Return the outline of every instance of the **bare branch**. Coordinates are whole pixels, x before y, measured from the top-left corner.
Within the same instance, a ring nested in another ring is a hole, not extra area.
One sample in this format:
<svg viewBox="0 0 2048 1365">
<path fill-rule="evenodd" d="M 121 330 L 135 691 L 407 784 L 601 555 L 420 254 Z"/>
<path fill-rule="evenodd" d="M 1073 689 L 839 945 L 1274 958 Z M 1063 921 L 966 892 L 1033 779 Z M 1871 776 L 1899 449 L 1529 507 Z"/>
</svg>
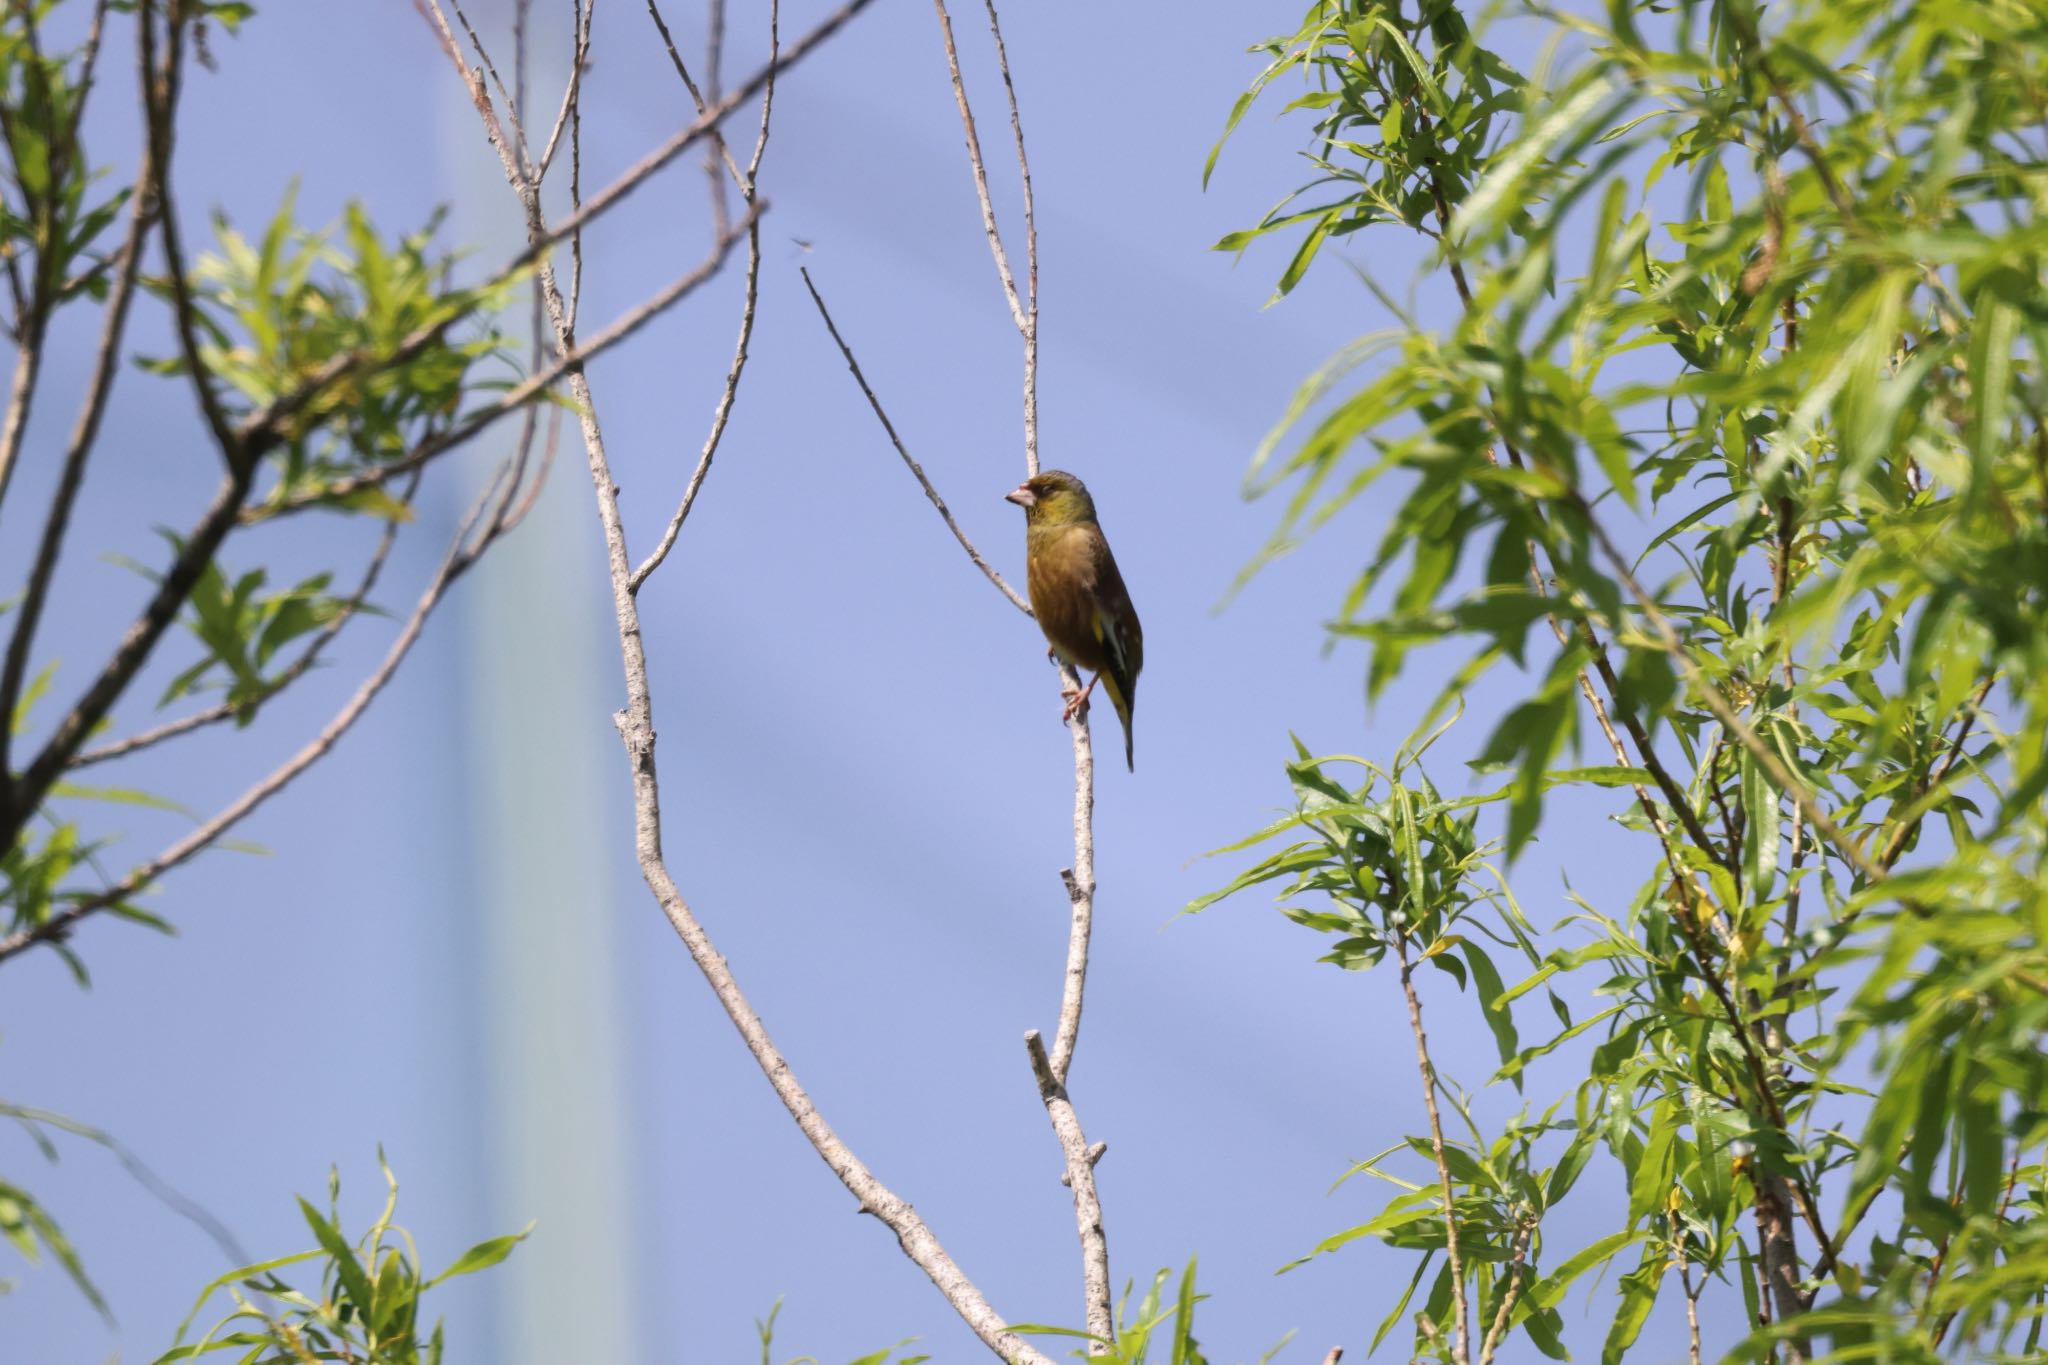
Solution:
<svg viewBox="0 0 2048 1365">
<path fill-rule="evenodd" d="M 143 0 L 137 7 L 142 86 L 160 234 L 165 254 L 165 273 L 170 287 L 173 317 L 183 360 L 198 403 L 211 434 L 231 468 L 251 461 L 226 415 L 201 355 L 196 326 L 197 307 L 191 294 L 170 180 L 176 106 L 181 82 L 183 15 L 175 6 L 166 22 L 164 58 L 160 68 L 155 63 L 154 0 Z"/>
<path fill-rule="evenodd" d="M 1033 615 L 1030 605 L 984 558 L 958 525 L 945 502 L 914 458 L 910 455 L 861 371 L 852 351 L 837 329 L 822 298 L 806 268 L 800 268 L 800 273 L 823 320 L 862 391 L 901 458 L 974 564 L 1011 603 L 1027 615 Z"/>
<path fill-rule="evenodd" d="M 1092 933 L 1092 912 L 1095 889 L 1093 831 L 1093 774 L 1092 741 L 1085 708 L 1079 708 L 1069 720 L 1073 741 L 1075 771 L 1073 821 L 1075 850 L 1073 867 L 1062 872 L 1062 880 L 1069 898 L 1071 914 L 1068 950 L 1063 978 L 1062 997 L 1050 1063 L 1051 1072 L 1063 1087 L 1066 1083 L 1081 1023 Z M 1062 665 L 1063 690 L 1080 691 L 1079 675 L 1069 666 Z"/>
<path fill-rule="evenodd" d="M 1115 1324 L 1112 1312 L 1108 1257 L 1102 1211 L 1094 1176 L 1097 1154 L 1089 1145 L 1063 1083 L 1046 1054 L 1039 1031 L 1033 1029 L 1025 1034 L 1027 1053 L 1039 1092 L 1066 1160 L 1065 1182 L 1072 1189 L 1079 1240 L 1082 1248 L 1086 1330 L 1102 1344 L 1090 1347 L 1093 1355 L 1114 1339 Z"/>
<path fill-rule="evenodd" d="M 950 76 L 963 126 L 972 174 L 982 213 L 984 228 L 1012 317 L 1020 332 L 1027 332 L 1030 325 L 1015 282 L 1008 255 L 1002 243 L 994 212 L 976 126 L 960 69 L 951 21 L 944 0 L 933 0 L 940 23 Z"/>
<path fill-rule="evenodd" d="M 552 247 L 612 208 L 653 174 L 699 141 L 737 109 L 760 93 L 769 79 L 786 72 L 868 6 L 873 0 L 850 0 L 781 52 L 780 57 L 758 70 L 703 115 L 647 155 L 572 212 L 551 224 L 515 259 L 514 268 L 533 263 Z"/>
<path fill-rule="evenodd" d="M 727 425 L 749 355 L 748 349 L 756 316 L 761 256 L 758 218 L 748 229 L 748 252 L 742 313 L 734 356 L 713 415 L 711 428 L 678 506 L 654 551 L 634 570 L 628 586 L 636 594 L 648 576 L 658 568 L 673 547 L 708 473 Z M 722 138 L 716 146 L 749 206 L 756 200 L 758 174 L 769 136 L 775 86 L 772 76 L 764 90 L 760 127 L 750 162 L 743 175 L 734 163 Z M 704 98 L 690 79 L 653 1 L 649 0 L 649 11 L 669 48 L 670 54 L 701 115 L 704 110 Z M 779 49 L 779 0 L 770 0 L 770 68 Z"/>
<path fill-rule="evenodd" d="M 489 95 L 483 72 L 469 67 L 439 0 L 414 0 L 415 8 L 437 32 L 445 52 L 460 73 L 483 122 L 491 145 L 498 155 L 508 180 L 523 191 L 530 181 L 524 159 L 500 121 Z M 484 54 L 479 41 L 477 47 L 480 57 Z M 462 21 L 465 28 L 469 26 L 465 17 Z"/>
<path fill-rule="evenodd" d="M 65 939 L 84 918 L 123 902 L 214 843 L 329 752 L 381 692 L 418 639 L 427 618 L 451 584 L 467 570 L 500 533 L 500 526 L 488 522 L 479 541 L 466 543 L 507 471 L 501 468 L 461 524 L 440 567 L 382 661 L 324 728 L 293 756 L 196 829 L 106 889 L 82 899 L 36 924 L 0 939 L 0 962 L 41 943 Z"/>
<path fill-rule="evenodd" d="M 661 850 L 659 792 L 655 769 L 655 734 L 641 623 L 631 586 L 631 569 L 615 484 L 586 373 L 580 364 L 568 370 L 567 379 L 580 421 L 607 556 L 628 706 L 615 717 L 628 755 L 634 791 L 636 855 L 651 892 L 802 1132 L 866 1212 L 876 1215 L 895 1233 L 905 1253 L 922 1268 L 977 1335 L 1003 1359 L 1025 1365 L 1053 1365 L 1050 1359 L 1014 1333 L 952 1260 L 911 1206 L 877 1180 L 830 1128 L 800 1085 L 672 879 Z M 599 205 L 593 199 L 550 228 L 543 219 L 538 202 L 517 177 L 509 177 L 527 215 L 530 250 L 537 257 L 546 245 L 578 230 Z M 559 350 L 575 355 L 572 317 L 551 266 L 542 258 L 538 277 Z M 864 6 L 868 0 L 853 0 L 771 69 L 785 66 Z M 650 161 L 656 166 L 689 144 L 680 137 Z M 758 86 L 751 82 L 719 107 L 750 97 Z"/>
<path fill-rule="evenodd" d="M 520 163 L 524 170 L 527 159 L 524 130 L 522 125 L 523 109 L 500 77 L 492 60 L 458 0 L 450 0 L 450 5 L 491 81 L 496 87 L 505 105 L 505 116 L 511 127 Z"/>
<path fill-rule="evenodd" d="M 659 33 L 673 65 L 700 115 L 704 113 L 708 107 L 705 91 L 691 75 L 655 0 L 647 0 L 649 14 Z M 722 135 L 714 134 L 714 154 L 719 157 L 735 184 L 744 186 L 748 180 L 732 157 Z M 712 85 L 714 92 L 711 98 L 715 99 L 715 75 L 707 78 L 707 83 Z"/>
<path fill-rule="evenodd" d="M 542 155 L 530 178 L 536 183 L 544 179 L 552 162 L 563 133 L 569 122 L 572 110 L 579 107 L 581 78 L 588 61 L 591 19 L 594 13 L 594 0 L 571 0 L 576 8 L 575 35 L 572 70 L 556 117 Z"/>
<path fill-rule="evenodd" d="M 1016 94 L 994 0 L 984 0 L 1007 100 L 1021 182 L 1026 251 L 1025 320 L 1019 325 L 1024 347 L 1022 390 L 1024 439 L 1027 471 L 1034 476 L 1039 470 L 1037 403 L 1038 331 L 1038 252 L 1033 189 Z"/>
</svg>

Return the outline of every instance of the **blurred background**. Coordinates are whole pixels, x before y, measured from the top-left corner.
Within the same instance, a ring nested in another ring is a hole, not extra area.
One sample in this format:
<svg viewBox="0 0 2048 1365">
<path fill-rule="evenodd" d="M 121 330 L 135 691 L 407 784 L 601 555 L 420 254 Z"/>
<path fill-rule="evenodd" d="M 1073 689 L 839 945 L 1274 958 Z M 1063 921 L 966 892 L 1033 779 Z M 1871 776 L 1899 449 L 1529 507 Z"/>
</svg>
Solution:
<svg viewBox="0 0 2048 1365">
<path fill-rule="evenodd" d="M 518 1364 L 757 1359 L 755 1322 L 781 1300 L 776 1353 L 842 1360 L 911 1336 L 945 1362 L 983 1350 L 790 1124 L 636 874 L 624 760 L 609 717 L 623 699 L 601 543 L 573 421 L 536 516 L 456 588 L 396 681 L 335 753 L 240 831 L 269 853 L 210 852 L 151 898 L 178 937 L 104 920 L 78 935 L 90 989 L 44 952 L 0 972 L 0 1096 L 105 1127 L 260 1258 L 311 1245 L 294 1203 L 338 1167 L 351 1226 L 375 1216 L 380 1143 L 403 1183 L 399 1213 L 436 1267 L 481 1238 L 538 1224 L 504 1268 L 445 1290 L 452 1359 Z M 762 178 L 769 208 L 754 355 L 720 456 L 677 550 L 641 593 L 660 736 L 667 850 L 677 879 L 825 1115 L 1012 1320 L 1081 1323 L 1072 1207 L 1020 1036 L 1054 1025 L 1066 937 L 1072 760 L 1039 634 L 975 573 L 892 453 L 801 289 L 807 264 L 905 439 L 981 549 L 1020 584 L 1018 348 L 983 236 L 931 7 L 882 0 L 782 82 Z M 1341 1172 L 1423 1126 L 1412 1047 L 1393 973 L 1342 974 L 1257 891 L 1187 920 L 1177 911 L 1243 863 L 1200 857 L 1287 808 L 1290 731 L 1314 750 L 1389 758 L 1459 659 L 1415 667 L 1369 712 L 1360 651 L 1322 634 L 1374 540 L 1370 503 L 1224 598 L 1279 516 L 1241 492 L 1251 454 L 1301 382 L 1339 345 L 1393 321 L 1331 249 L 1292 297 L 1266 308 L 1286 245 L 1238 261 L 1210 249 L 1308 176 L 1301 123 L 1255 107 L 1203 191 L 1202 163 L 1261 59 L 1247 46 L 1298 21 L 1299 4 L 1013 5 L 1005 28 L 1032 160 L 1042 248 L 1042 452 L 1088 481 L 1146 627 L 1135 775 L 1100 764 L 1095 961 L 1071 1091 L 1094 1140 L 1117 1283 L 1200 1257 L 1198 1333 L 1216 1360 L 1253 1360 L 1293 1330 L 1283 1362 L 1364 1349 L 1414 1265 L 1369 1241 L 1275 1274 L 1385 1199 Z M 294 183 L 306 222 L 360 201 L 388 234 L 451 207 L 444 233 L 480 275 L 521 243 L 517 205 L 432 29 L 402 0 L 266 5 L 187 82 L 179 203 L 195 253 L 216 210 L 255 233 Z M 0 1310 L 0 1361 L 152 1360 L 227 1253 L 91 1145 L 65 1142 L 56 1166 L 5 1132 L 0 1170 L 46 1200 L 115 1310 L 108 1325 L 49 1266 L 22 1271 Z M 70 696 L 142 599 L 146 584 L 94 552 L 155 553 L 152 526 L 187 522 L 213 482 L 185 385 L 124 375 L 44 640 Z M 701 446 L 738 321 L 739 262 L 591 372 L 637 558 L 656 541 Z M 211 811 L 300 745 L 382 654 L 396 622 L 369 620 L 253 727 L 158 751 L 104 777 Z M 582 184 L 602 186 L 693 116 L 643 9 L 600 6 L 584 104 Z M 586 240 L 585 335 L 693 265 L 708 242 L 707 179 L 694 154 L 645 185 Z M 1514 880 L 1538 924 L 1565 914 L 1564 863 L 1589 898 L 1625 898 L 1640 864 L 1603 855 L 1605 806 L 1554 813 Z M 402 620 L 455 520 L 514 437 L 510 424 L 432 473 L 377 600 Z M 0 554 L 12 582 L 90 351 L 85 330 L 59 335 Z M 1013 253 L 1023 250 L 1001 93 L 979 6 L 960 5 L 954 19 Z M 377 527 L 307 516 L 247 538 L 273 579 L 359 564 Z M 1493 1043 L 1448 976 L 1424 980 L 1439 1066 L 1475 1086 L 1493 1070 Z M 117 24 L 96 115 L 95 160 L 133 164 L 133 44 Z M 569 5 L 534 6 L 532 102 L 545 129 L 568 71 Z M 1350 239 L 1348 255 L 1400 291 L 1426 244 L 1390 229 Z M 766 5 L 732 0 L 725 72 L 729 88 L 766 57 Z M 1493 725 L 1485 685 L 1433 764 L 1450 788 Z M 180 831 L 178 817 L 123 813 L 110 862 L 134 862 Z M 691 58 L 702 59 L 702 5 L 671 0 L 663 11 Z M 1564 1306 L 1575 1344 L 1604 1329 L 1599 1285 Z M 510 0 L 478 0 L 471 12 L 505 64 Z M 116 716 L 122 732 L 150 724 L 157 677 Z M 170 349 L 153 308 L 132 337 L 139 352 Z M 1624 1201 L 1613 1181 L 1581 1191 L 1582 1210 Z M 789 0 L 785 39 L 828 8 Z"/>
</svg>

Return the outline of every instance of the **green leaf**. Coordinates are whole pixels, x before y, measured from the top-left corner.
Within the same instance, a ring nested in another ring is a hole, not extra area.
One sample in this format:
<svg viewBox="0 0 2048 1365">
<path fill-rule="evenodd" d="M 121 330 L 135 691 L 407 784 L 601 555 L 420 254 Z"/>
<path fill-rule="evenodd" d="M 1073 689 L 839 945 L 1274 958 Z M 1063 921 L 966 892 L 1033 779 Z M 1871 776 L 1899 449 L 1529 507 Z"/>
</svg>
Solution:
<svg viewBox="0 0 2048 1365">
<path fill-rule="evenodd" d="M 477 1244 L 469 1249 L 445 1270 L 427 1281 L 421 1288 L 431 1288 L 457 1277 L 474 1273 L 495 1266 L 507 1258 L 515 1248 L 529 1236 L 535 1225 L 530 1223 L 518 1233 L 496 1237 Z"/>
</svg>

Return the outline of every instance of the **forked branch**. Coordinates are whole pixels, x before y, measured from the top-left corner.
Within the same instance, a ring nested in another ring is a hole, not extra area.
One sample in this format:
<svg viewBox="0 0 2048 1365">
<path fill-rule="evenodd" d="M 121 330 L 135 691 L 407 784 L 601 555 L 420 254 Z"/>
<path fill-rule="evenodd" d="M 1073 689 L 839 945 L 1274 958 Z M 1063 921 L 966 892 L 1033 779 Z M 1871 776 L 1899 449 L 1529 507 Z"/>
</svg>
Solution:
<svg viewBox="0 0 2048 1365">
<path fill-rule="evenodd" d="M 1050 1359 L 1014 1332 L 951 1258 L 916 1211 L 885 1185 L 849 1150 L 813 1104 L 673 880 L 662 850 L 660 796 L 655 757 L 656 736 L 643 633 L 618 493 L 588 375 L 580 365 L 568 371 L 567 380 L 582 431 L 598 516 L 603 532 L 627 705 L 614 717 L 627 754 L 634 799 L 635 848 L 639 866 L 653 896 L 798 1127 L 859 1204 L 893 1231 L 906 1254 L 925 1272 L 978 1337 L 1004 1360 L 1031 1365 L 1053 1365 Z M 541 249 L 574 233 L 591 210 L 586 204 L 550 228 L 536 196 L 527 194 L 521 175 L 507 174 L 526 215 L 530 250 L 536 254 L 542 295 L 558 349 L 573 355 L 575 344 L 571 307 Z M 860 0 L 827 22 L 834 29 L 866 2 Z M 570 95 L 571 149 L 575 155 L 576 95 Z M 814 45 L 819 29 L 799 47 Z"/>
</svg>

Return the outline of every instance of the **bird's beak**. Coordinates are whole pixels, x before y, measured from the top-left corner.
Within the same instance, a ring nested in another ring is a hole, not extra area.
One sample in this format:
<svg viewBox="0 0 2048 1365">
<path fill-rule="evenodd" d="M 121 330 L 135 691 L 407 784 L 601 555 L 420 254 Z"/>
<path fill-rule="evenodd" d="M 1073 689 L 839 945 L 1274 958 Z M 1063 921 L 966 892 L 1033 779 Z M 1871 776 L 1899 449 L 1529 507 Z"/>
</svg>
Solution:
<svg viewBox="0 0 2048 1365">
<path fill-rule="evenodd" d="M 1028 509 L 1036 503 L 1037 497 L 1027 484 L 1020 484 L 1018 488 L 1005 495 L 1004 500 Z"/>
</svg>

